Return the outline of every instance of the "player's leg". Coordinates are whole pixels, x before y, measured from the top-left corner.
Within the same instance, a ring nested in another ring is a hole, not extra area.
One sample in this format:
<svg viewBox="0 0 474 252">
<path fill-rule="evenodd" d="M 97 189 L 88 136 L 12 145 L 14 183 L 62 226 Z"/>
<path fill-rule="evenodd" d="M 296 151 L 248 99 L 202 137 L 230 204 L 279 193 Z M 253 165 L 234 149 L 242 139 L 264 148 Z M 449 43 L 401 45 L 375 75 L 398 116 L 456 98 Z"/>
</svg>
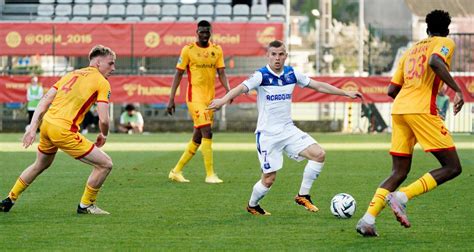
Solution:
<svg viewBox="0 0 474 252">
<path fill-rule="evenodd" d="M 254 215 L 269 215 L 271 214 L 260 207 L 260 202 L 265 196 L 268 193 L 276 178 L 276 172 L 283 167 L 283 157 L 282 152 L 284 146 L 279 135 L 269 137 L 265 137 L 263 133 L 257 132 L 256 137 L 257 151 L 260 164 L 260 168 L 262 172 L 262 175 L 260 180 L 256 182 L 253 188 L 251 196 L 247 206 L 247 211 Z"/>
<path fill-rule="evenodd" d="M 389 177 L 384 180 L 377 189 L 371 201 L 367 210 L 362 219 L 366 224 L 370 225 L 374 225 L 376 218 L 384 208 L 388 199 L 395 208 L 396 201 L 395 203 L 395 199 L 392 199 L 390 193 L 397 189 L 406 178 L 410 170 L 411 166 L 412 159 L 411 155 L 403 154 L 399 155 L 392 153 L 392 172 Z M 403 222 L 406 227 L 409 227 L 410 225 L 405 213 L 405 205 L 398 205 L 397 208 L 398 216 Z"/>
<path fill-rule="evenodd" d="M 462 169 L 458 155 L 456 150 L 455 149 L 451 150 L 445 150 L 441 151 L 433 152 L 432 153 L 438 160 L 443 167 L 436 169 L 429 172 L 435 180 L 438 186 L 460 175 L 462 171 Z"/>
<path fill-rule="evenodd" d="M 185 183 L 190 181 L 184 177 L 181 171 L 185 168 L 184 167 L 194 156 L 201 143 L 201 139 L 202 137 L 199 129 L 194 128 L 193 135 L 192 139 L 189 141 L 183 153 L 175 166 L 170 172 L 168 177 L 173 181 L 179 182 L 183 182 Z"/>
<path fill-rule="evenodd" d="M 51 165 L 54 160 L 55 156 L 55 152 L 51 154 L 45 154 L 37 150 L 37 156 L 35 162 L 25 169 L 21 174 L 11 189 L 7 198 L 3 200 L 0 204 L 0 211 L 8 212 L 24 190 L 28 189 L 27 188 L 36 178 L 38 176 Z"/>
<path fill-rule="evenodd" d="M 276 178 L 276 171 L 268 173 L 262 173 L 261 179 L 258 181 L 256 183 L 253 187 L 252 193 L 250 199 L 248 203 L 247 210 L 250 213 L 254 215 L 271 215 L 271 213 L 266 211 L 262 208 L 261 207 L 259 203 L 261 199 L 263 199 L 270 189 L 274 182 Z"/>
<path fill-rule="evenodd" d="M 406 204 L 407 201 L 415 197 L 428 192 L 432 190 L 438 186 L 454 178 L 461 174 L 462 170 L 460 162 L 456 150 L 444 150 L 431 153 L 435 156 L 442 166 L 442 167 L 431 171 L 425 174 L 414 182 L 409 185 L 405 187 L 401 187 L 399 191 L 394 193 L 402 204 Z"/>
<path fill-rule="evenodd" d="M 200 118 L 199 111 L 195 103 L 189 102 L 188 101 L 187 105 L 189 113 L 193 120 L 194 127 L 192 139 L 188 142 L 184 151 L 174 168 L 170 172 L 168 177 L 173 181 L 180 182 L 190 182 L 183 176 L 182 171 L 184 167 L 194 156 L 198 149 L 201 144 L 202 134 L 198 127 Z"/>
<path fill-rule="evenodd" d="M 425 174 L 419 179 L 408 186 L 400 189 L 401 193 L 397 193 L 398 195 L 405 196 L 407 200 L 427 192 L 433 189 L 437 186 L 459 175 L 462 170 L 458 155 L 455 149 L 454 143 L 450 134 L 446 129 L 443 122 L 439 116 L 425 114 L 427 115 L 422 115 L 408 117 L 412 120 L 413 129 L 420 144 L 426 152 L 431 152 L 441 164 L 441 168 L 433 170 Z"/>
<path fill-rule="evenodd" d="M 392 192 L 401 185 L 408 175 L 411 165 L 412 159 L 411 157 L 397 156 L 393 156 L 393 168 L 391 176 L 382 183 L 380 187 L 381 189 L 385 189 Z M 390 193 L 387 195 L 385 200 L 392 210 L 395 215 L 397 220 L 405 227 L 407 228 L 411 226 L 406 214 L 406 201 L 399 197 L 396 191 L 395 193 Z M 385 205 L 385 202 L 377 202 L 373 208 L 367 211 L 370 213 L 375 213 L 377 217 L 377 214 L 382 210 Z M 387 191 L 379 191 L 379 197 L 385 193 Z M 378 208 L 382 203 L 382 206 L 379 210 Z M 374 202 L 378 201 L 376 198 Z"/>
<path fill-rule="evenodd" d="M 392 115 L 392 136 L 390 153 L 392 156 L 392 172 L 390 176 L 384 180 L 376 190 L 364 216 L 360 219 L 356 227 L 357 232 L 366 237 L 378 236 L 375 226 L 376 217 L 377 217 L 386 205 L 386 199 L 390 192 L 394 190 L 405 180 L 407 175 L 410 170 L 412 158 L 413 148 L 416 143 L 416 139 L 414 134 L 402 115 Z"/>
<path fill-rule="evenodd" d="M 213 111 L 207 109 L 208 104 L 202 103 L 194 103 L 194 110 L 195 114 L 194 127 L 200 130 L 200 136 L 202 140 L 201 148 L 201 152 L 203 156 L 204 165 L 206 172 L 206 177 L 205 182 L 213 184 L 216 183 L 222 183 L 223 181 L 215 174 L 213 165 L 212 132 L 213 115 Z"/>
<path fill-rule="evenodd" d="M 289 157 L 297 161 L 301 161 L 307 159 L 308 161 L 305 167 L 301 184 L 298 194 L 296 195 L 294 199 L 296 203 L 305 207 L 309 212 L 315 212 L 319 210 L 313 203 L 310 195 L 310 191 L 314 182 L 321 172 L 324 165 L 325 156 L 325 152 L 321 146 L 311 136 L 294 126 L 292 127 L 287 127 L 282 135 L 284 135 L 284 149 Z"/>
<path fill-rule="evenodd" d="M 214 184 L 215 183 L 222 183 L 223 181 L 216 175 L 214 171 L 213 160 L 212 137 L 212 132 L 211 125 L 207 125 L 200 128 L 202 139 L 201 151 L 203 156 L 204 164 L 206 172 L 206 177 L 205 182 L 208 183 Z"/>
<path fill-rule="evenodd" d="M 52 125 L 53 132 L 49 136 L 52 142 L 66 153 L 76 159 L 93 166 L 93 169 L 86 184 L 84 192 L 77 210 L 78 213 L 101 214 L 108 214 L 108 212 L 102 210 L 95 205 L 96 198 L 99 190 L 112 168 L 112 159 L 93 143 L 89 140 L 79 133 L 75 133 Z"/>
<path fill-rule="evenodd" d="M 319 176 L 323 168 L 324 164 L 325 156 L 325 152 L 319 144 L 315 143 L 307 147 L 306 149 L 299 153 L 299 155 L 307 159 L 308 161 L 305 167 L 302 181 L 298 195 L 295 196 L 295 202 L 305 207 L 308 211 L 315 212 L 319 210 L 313 203 L 310 195 L 310 191 L 314 182 Z"/>
<path fill-rule="evenodd" d="M 112 169 L 113 164 L 111 158 L 104 152 L 100 148 L 94 147 L 88 154 L 81 158 L 79 160 L 85 163 L 92 165 L 93 169 L 87 181 L 84 192 L 77 210 L 78 213 L 103 214 L 109 214 L 109 213 L 99 208 L 95 204 L 98 192 Z"/>
<path fill-rule="evenodd" d="M 462 170 L 461 166 L 452 138 L 446 129 L 443 122 L 438 116 L 426 114 L 424 115 L 410 115 L 406 117 L 411 121 L 411 126 L 420 144 L 426 152 L 431 152 L 437 159 L 440 163 L 442 167 L 431 171 L 425 174 L 414 182 L 409 185 L 390 195 L 390 201 L 388 201 L 398 220 L 406 227 L 403 217 L 405 204 L 412 198 L 431 191 L 439 185 L 459 175 Z"/>
</svg>

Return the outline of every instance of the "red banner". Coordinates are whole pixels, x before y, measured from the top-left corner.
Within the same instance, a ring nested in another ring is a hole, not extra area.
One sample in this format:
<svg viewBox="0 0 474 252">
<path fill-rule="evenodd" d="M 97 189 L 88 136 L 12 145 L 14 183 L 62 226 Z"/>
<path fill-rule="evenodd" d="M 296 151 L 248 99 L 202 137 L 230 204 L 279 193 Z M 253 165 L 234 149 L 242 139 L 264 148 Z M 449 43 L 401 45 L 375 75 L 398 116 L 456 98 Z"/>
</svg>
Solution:
<svg viewBox="0 0 474 252">
<path fill-rule="evenodd" d="M 147 103 L 167 103 L 171 87 L 173 76 L 113 76 L 109 78 L 112 88 L 112 94 L 111 98 L 112 102 L 119 102 L 128 103 L 132 102 Z M 391 98 L 387 96 L 387 90 L 390 79 L 387 77 L 370 77 L 366 78 L 338 77 L 320 77 L 315 80 L 327 82 L 337 87 L 347 90 L 357 90 L 363 93 L 365 102 L 392 102 Z M 0 76 L 0 102 L 26 102 L 26 90 L 30 80 L 29 76 Z M 359 101 L 339 96 L 329 95 L 321 93 L 305 88 L 304 89 L 296 87 L 294 92 L 293 99 L 294 102 L 332 102 Z M 456 82 L 461 86 L 464 96 L 465 102 L 474 102 L 474 77 L 455 77 Z M 187 84 L 187 78 L 183 78 L 175 99 L 176 103 L 184 103 Z M 238 103 L 250 103 L 256 101 L 256 94 L 251 92 L 249 95 L 241 95 L 233 102 Z M 40 77 L 39 82 L 46 88 L 51 87 L 60 77 Z M 229 76 L 230 86 L 234 87 L 238 85 L 248 77 L 241 76 Z M 216 97 L 224 96 L 225 90 L 216 79 Z M 451 89 L 448 89 L 448 94 L 452 99 L 454 94 Z"/>
<path fill-rule="evenodd" d="M 174 23 L 99 23 L 0 23 L 0 55 L 10 55 L 15 56 L 38 55 L 86 56 L 89 52 L 93 45 L 101 44 L 110 47 L 120 56 L 141 56 L 151 57 L 179 55 L 183 46 L 196 41 L 196 23 Z M 212 39 L 215 43 L 222 46 L 225 56 L 255 56 L 265 54 L 265 48 L 270 41 L 283 38 L 283 23 L 214 23 Z"/>
</svg>

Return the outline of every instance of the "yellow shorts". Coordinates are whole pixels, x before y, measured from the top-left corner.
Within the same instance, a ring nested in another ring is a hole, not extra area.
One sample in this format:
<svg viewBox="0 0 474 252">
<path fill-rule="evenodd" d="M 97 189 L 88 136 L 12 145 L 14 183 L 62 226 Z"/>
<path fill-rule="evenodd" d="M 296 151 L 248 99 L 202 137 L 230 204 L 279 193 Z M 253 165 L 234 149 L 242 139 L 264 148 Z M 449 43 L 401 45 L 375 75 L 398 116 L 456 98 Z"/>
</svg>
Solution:
<svg viewBox="0 0 474 252">
<path fill-rule="evenodd" d="M 426 114 L 394 114 L 392 117 L 392 136 L 390 154 L 396 156 L 412 156 L 414 146 L 418 141 L 425 152 L 432 152 L 455 149 L 453 140 L 440 117 L 436 115 Z"/>
<path fill-rule="evenodd" d="M 200 128 L 206 126 L 212 126 L 213 122 L 213 111 L 207 109 L 209 103 L 188 102 L 187 105 L 189 113 L 191 116 L 193 120 L 194 124 L 194 128 Z"/>
<path fill-rule="evenodd" d="M 72 132 L 71 131 L 47 122 L 43 120 L 40 130 L 40 141 L 38 146 L 38 150 L 43 153 L 49 155 L 57 153 L 58 148 L 64 151 L 64 152 L 77 159 L 81 159 L 92 151 L 95 145 L 81 134 Z"/>
</svg>

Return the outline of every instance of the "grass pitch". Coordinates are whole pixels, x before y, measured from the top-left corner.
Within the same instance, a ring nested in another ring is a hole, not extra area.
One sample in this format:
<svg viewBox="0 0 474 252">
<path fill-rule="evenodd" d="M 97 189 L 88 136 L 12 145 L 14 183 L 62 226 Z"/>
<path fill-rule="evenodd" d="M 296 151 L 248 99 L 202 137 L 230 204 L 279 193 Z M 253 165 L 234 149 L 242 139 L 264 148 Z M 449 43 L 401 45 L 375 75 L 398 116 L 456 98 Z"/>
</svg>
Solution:
<svg viewBox="0 0 474 252">
<path fill-rule="evenodd" d="M 377 227 L 381 236 L 377 238 L 363 238 L 355 232 L 356 222 L 363 214 L 378 184 L 390 173 L 391 159 L 386 150 L 327 150 L 326 166 L 312 189 L 313 198 L 320 211 L 312 214 L 293 202 L 293 197 L 298 191 L 305 162 L 298 163 L 285 158 L 284 168 L 278 172 L 276 183 L 261 203 L 273 216 L 251 216 L 244 210 L 253 186 L 260 176 L 258 160 L 255 151 L 218 151 L 214 152 L 216 172 L 226 183 L 218 185 L 204 184 L 204 170 L 200 153 L 183 170 L 192 183 L 180 184 L 169 182 L 166 175 L 181 155 L 182 151 L 108 151 L 114 162 L 114 168 L 98 196 L 98 205 L 113 214 L 109 216 L 78 216 L 75 211 L 91 168 L 59 152 L 54 164 L 29 187 L 9 213 L 0 213 L 0 223 L 2 230 L 0 237 L 0 248 L 10 250 L 75 250 L 92 248 L 96 250 L 253 250 L 436 250 L 474 250 L 472 239 L 474 232 L 474 210 L 466 203 L 473 202 L 472 185 L 474 161 L 472 148 L 458 150 L 464 170 L 461 176 L 431 192 L 409 202 L 408 213 L 413 226 L 406 230 L 398 224 L 389 209 L 385 209 L 377 221 Z M 35 156 L 32 152 L 3 152 L 0 148 L 0 194 L 4 197 L 22 170 L 34 160 Z M 330 198 L 341 191 L 351 194 L 357 200 L 357 211 L 353 218 L 344 220 L 333 217 L 329 210 Z M 109 143 L 187 142 L 191 134 L 154 134 L 145 136 L 111 135 Z M 371 142 L 378 143 L 390 141 L 390 136 L 316 134 L 315 138 L 322 144 L 337 143 Z M 417 149 L 414 156 L 412 171 L 405 184 L 409 183 L 439 164 L 432 156 Z M 252 133 L 236 134 L 215 133 L 215 142 L 253 143 L 254 139 Z M 1 134 L 0 142 L 19 142 L 20 134 Z M 455 136 L 455 142 L 473 143 L 472 135 Z"/>
</svg>

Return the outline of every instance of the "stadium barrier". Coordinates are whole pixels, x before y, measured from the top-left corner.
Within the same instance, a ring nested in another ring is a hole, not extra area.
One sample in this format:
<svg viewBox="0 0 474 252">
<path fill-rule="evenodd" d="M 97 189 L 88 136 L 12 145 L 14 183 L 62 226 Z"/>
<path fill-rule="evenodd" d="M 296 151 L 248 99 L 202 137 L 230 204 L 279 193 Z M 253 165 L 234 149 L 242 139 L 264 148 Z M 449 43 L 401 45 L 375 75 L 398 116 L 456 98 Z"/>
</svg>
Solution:
<svg viewBox="0 0 474 252">
<path fill-rule="evenodd" d="M 111 101 L 123 103 L 144 103 L 148 104 L 167 103 L 169 96 L 173 76 L 111 76 L 109 79 L 112 89 Z M 317 80 L 327 82 L 335 86 L 345 90 L 359 90 L 364 96 L 364 102 L 371 103 L 391 103 L 393 99 L 387 96 L 387 90 L 390 79 L 387 77 L 318 77 Z M 26 90 L 30 80 L 30 76 L 0 76 L 0 102 L 6 103 L 15 102 L 26 102 Z M 291 98 L 293 102 L 360 102 L 360 100 L 352 100 L 348 98 L 340 96 L 333 96 L 321 93 L 296 88 Z M 455 78 L 463 90 L 465 102 L 474 102 L 474 76 L 461 76 Z M 176 103 L 184 103 L 186 98 L 187 78 L 183 78 L 175 99 Z M 250 94 L 241 96 L 236 99 L 233 103 L 252 103 L 256 101 L 256 92 L 250 92 Z M 50 88 L 60 77 L 40 77 L 39 82 L 46 89 Z M 246 76 L 229 76 L 229 80 L 231 87 L 235 87 L 247 78 Z M 225 94 L 225 90 L 219 83 L 216 87 L 216 97 L 220 97 Z M 452 99 L 454 94 L 449 88 L 447 94 Z"/>
<path fill-rule="evenodd" d="M 144 115 L 146 120 L 145 130 L 154 132 L 161 131 L 180 131 L 189 129 L 191 122 L 185 104 L 186 82 L 184 77 L 176 97 L 176 102 L 183 104 L 177 107 L 177 114 L 172 117 L 166 116 L 166 106 L 172 81 L 172 76 L 111 76 L 110 80 L 112 87 L 112 94 L 111 99 L 114 104 L 113 114 L 116 119 L 126 103 L 141 103 L 140 110 Z M 296 88 L 292 98 L 294 102 L 292 116 L 299 126 L 309 131 L 356 132 L 368 132 L 370 127 L 369 118 L 362 117 L 362 104 L 357 100 L 351 100 L 347 98 L 327 95 L 300 88 Z M 30 80 L 29 76 L 0 76 L 0 131 L 21 131 L 26 123 L 26 112 L 22 113 L 22 108 L 8 106 L 12 103 L 24 103 L 26 99 L 26 89 Z M 386 95 L 388 84 L 390 79 L 386 77 L 352 78 L 345 77 L 321 77 L 316 80 L 325 81 L 346 90 L 358 90 L 362 92 L 366 103 L 373 103 L 378 110 L 389 131 L 391 126 L 390 115 L 392 99 Z M 254 129 L 257 116 L 255 101 L 257 96 L 252 92 L 248 95 L 243 95 L 236 99 L 232 105 L 227 106 L 225 116 L 221 110 L 216 113 L 216 129 L 238 131 L 250 131 Z M 458 116 L 454 117 L 451 105 L 446 118 L 446 126 L 453 132 L 474 132 L 474 82 L 473 77 L 454 77 L 462 88 L 466 102 L 465 106 Z M 60 77 L 40 77 L 39 81 L 46 89 L 52 86 Z M 247 77 L 241 76 L 229 76 L 230 83 L 233 88 Z M 224 95 L 225 91 L 221 85 L 217 85 L 216 98 Z M 449 89 L 448 94 L 453 101 L 453 93 Z"/>
</svg>

